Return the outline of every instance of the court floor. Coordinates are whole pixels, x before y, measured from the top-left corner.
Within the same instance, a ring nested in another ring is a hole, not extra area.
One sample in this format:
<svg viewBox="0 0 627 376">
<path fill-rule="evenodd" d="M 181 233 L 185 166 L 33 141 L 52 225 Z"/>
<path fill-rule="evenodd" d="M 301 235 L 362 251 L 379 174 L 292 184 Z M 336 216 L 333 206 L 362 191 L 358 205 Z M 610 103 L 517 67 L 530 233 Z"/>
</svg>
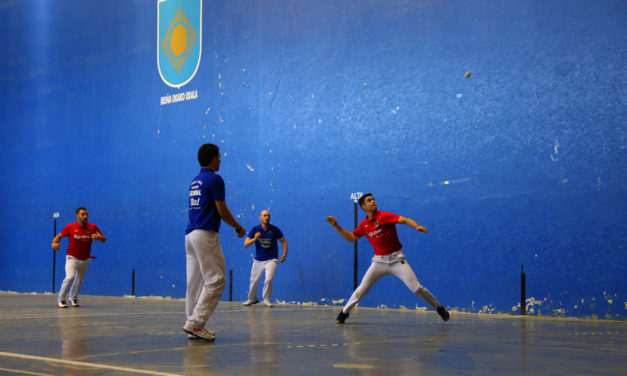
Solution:
<svg viewBox="0 0 627 376">
<path fill-rule="evenodd" d="M 0 375 L 299 375 L 593 375 L 627 375 L 627 322 L 621 321 L 567 319 L 452 313 L 450 322 L 444 323 L 435 312 L 356 308 L 343 326 L 334 323 L 339 307 L 285 305 L 244 307 L 238 302 L 220 302 L 208 326 L 216 330 L 215 343 L 189 339 L 180 329 L 184 323 L 184 302 L 180 300 L 122 297 L 81 296 L 81 308 L 57 309 L 55 295 L 0 293 Z"/>
</svg>

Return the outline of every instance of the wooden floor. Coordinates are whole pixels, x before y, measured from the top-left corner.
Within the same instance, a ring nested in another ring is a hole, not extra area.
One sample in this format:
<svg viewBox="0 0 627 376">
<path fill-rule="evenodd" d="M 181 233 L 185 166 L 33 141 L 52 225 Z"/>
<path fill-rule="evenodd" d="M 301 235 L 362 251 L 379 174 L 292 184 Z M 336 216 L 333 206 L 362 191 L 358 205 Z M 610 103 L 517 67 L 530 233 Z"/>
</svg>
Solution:
<svg viewBox="0 0 627 376">
<path fill-rule="evenodd" d="M 181 330 L 185 320 L 183 300 L 117 297 L 81 296 L 81 308 L 57 309 L 55 296 L 50 294 L 20 294 L 0 293 L 0 375 L 299 375 L 627 375 L 627 323 L 623 321 L 587 320 L 451 313 L 451 321 L 444 323 L 434 311 L 425 312 L 360 308 L 354 309 L 345 325 L 335 325 L 335 319 L 340 307 L 281 305 L 270 308 L 259 305 L 244 307 L 238 302 L 220 302 L 208 326 L 216 331 L 216 341 L 212 343 L 189 339 Z"/>
</svg>

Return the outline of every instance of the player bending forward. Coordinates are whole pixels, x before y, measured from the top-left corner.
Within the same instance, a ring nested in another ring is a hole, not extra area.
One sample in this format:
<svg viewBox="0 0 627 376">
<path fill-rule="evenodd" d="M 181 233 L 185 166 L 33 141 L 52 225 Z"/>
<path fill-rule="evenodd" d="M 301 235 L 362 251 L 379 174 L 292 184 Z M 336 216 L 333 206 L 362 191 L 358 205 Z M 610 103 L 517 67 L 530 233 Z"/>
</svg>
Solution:
<svg viewBox="0 0 627 376">
<path fill-rule="evenodd" d="M 361 237 L 365 235 L 375 250 L 375 255 L 370 266 L 359 285 L 336 318 L 336 323 L 343 324 L 348 317 L 350 312 L 355 306 L 367 293 L 372 286 L 383 276 L 391 274 L 401 279 L 412 292 L 419 296 L 435 309 L 444 321 L 448 321 L 450 317 L 449 313 L 425 287 L 420 284 L 402 252 L 402 245 L 399 241 L 396 229 L 396 223 L 408 225 L 421 232 L 428 233 L 426 228 L 417 224 L 414 220 L 391 213 L 377 210 L 377 205 L 372 195 L 368 193 L 359 198 L 359 205 L 365 212 L 367 216 L 352 233 L 342 228 L 333 216 L 329 216 L 325 219 L 334 227 L 343 238 L 351 242 L 355 242 Z"/>
</svg>

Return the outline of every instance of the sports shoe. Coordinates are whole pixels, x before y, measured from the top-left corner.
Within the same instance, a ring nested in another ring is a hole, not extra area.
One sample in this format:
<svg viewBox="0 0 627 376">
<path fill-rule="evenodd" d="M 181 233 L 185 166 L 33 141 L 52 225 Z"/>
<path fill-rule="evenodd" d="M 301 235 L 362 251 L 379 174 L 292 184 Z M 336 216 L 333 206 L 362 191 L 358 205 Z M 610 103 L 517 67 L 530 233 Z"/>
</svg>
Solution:
<svg viewBox="0 0 627 376">
<path fill-rule="evenodd" d="M 79 303 L 77 299 L 72 299 L 71 301 L 70 299 L 72 307 L 80 307 Z"/>
<path fill-rule="evenodd" d="M 273 304 L 270 302 L 265 302 L 263 303 L 265 307 L 269 308 L 273 308 Z"/>
<path fill-rule="evenodd" d="M 450 315 L 446 309 L 442 306 L 439 306 L 437 309 L 437 313 L 439 314 L 443 321 L 447 322 L 450 318 Z"/>
<path fill-rule="evenodd" d="M 66 301 L 57 301 L 58 308 L 67 308 L 67 305 Z"/>
<path fill-rule="evenodd" d="M 206 328 L 200 328 L 192 327 L 187 325 L 185 326 L 184 326 L 182 330 L 190 335 L 191 335 L 199 339 L 202 339 L 208 341 L 214 341 L 215 339 L 215 332 L 211 331 Z"/>
<path fill-rule="evenodd" d="M 252 300 L 249 299 L 244 302 L 243 303 L 244 306 L 251 306 L 251 305 L 259 303 L 258 299 Z"/>
<path fill-rule="evenodd" d="M 344 324 L 345 320 L 349 317 L 349 314 L 342 311 L 341 310 L 336 319 L 336 323 L 339 324 Z"/>
</svg>

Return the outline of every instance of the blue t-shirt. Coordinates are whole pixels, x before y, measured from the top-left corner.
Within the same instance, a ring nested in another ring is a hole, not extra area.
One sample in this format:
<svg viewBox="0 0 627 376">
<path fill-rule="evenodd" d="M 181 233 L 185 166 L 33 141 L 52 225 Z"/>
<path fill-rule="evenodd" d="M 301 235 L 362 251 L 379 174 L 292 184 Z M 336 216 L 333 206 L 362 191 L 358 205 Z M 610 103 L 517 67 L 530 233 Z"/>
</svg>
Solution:
<svg viewBox="0 0 627 376">
<path fill-rule="evenodd" d="M 189 223 L 186 230 L 187 234 L 196 229 L 210 230 L 218 232 L 221 222 L 221 218 L 214 201 L 221 201 L 225 200 L 225 188 L 223 179 L 209 168 L 201 168 L 200 173 L 195 177 L 190 186 L 189 191 Z"/>
<path fill-rule="evenodd" d="M 247 236 L 250 239 L 254 238 L 256 233 L 260 231 L 261 235 L 255 242 L 256 252 L 255 259 L 259 261 L 264 261 L 276 258 L 278 257 L 278 249 L 277 240 L 283 238 L 283 234 L 279 228 L 271 224 L 268 224 L 268 228 L 264 231 L 261 225 L 258 225 L 252 228 Z"/>
</svg>

